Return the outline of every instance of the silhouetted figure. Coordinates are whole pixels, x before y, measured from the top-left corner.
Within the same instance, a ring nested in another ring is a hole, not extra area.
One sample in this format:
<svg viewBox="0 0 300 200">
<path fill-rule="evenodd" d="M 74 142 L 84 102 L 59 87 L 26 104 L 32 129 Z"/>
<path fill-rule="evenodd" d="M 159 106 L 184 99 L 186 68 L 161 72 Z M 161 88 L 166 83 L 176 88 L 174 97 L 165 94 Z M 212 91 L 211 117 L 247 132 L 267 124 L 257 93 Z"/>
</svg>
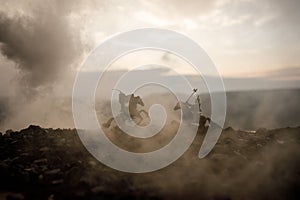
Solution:
<svg viewBox="0 0 300 200">
<path fill-rule="evenodd" d="M 136 96 L 136 97 L 132 94 L 127 95 L 121 91 L 119 90 L 117 91 L 121 92 L 119 94 L 119 102 L 121 107 L 120 112 L 117 117 L 120 117 L 124 119 L 125 121 L 129 117 L 134 120 L 136 119 L 140 121 L 137 122 L 137 124 L 140 124 L 143 120 L 141 113 L 145 113 L 148 117 L 149 116 L 147 112 L 144 110 L 139 110 L 137 109 L 137 105 L 145 106 L 140 96 Z M 114 119 L 112 116 L 107 122 L 103 124 L 104 127 L 109 128 Z"/>
<path fill-rule="evenodd" d="M 139 124 L 142 122 L 143 118 L 141 115 L 141 113 L 145 113 L 148 118 L 149 115 L 147 114 L 149 113 L 142 109 L 140 110 L 137 109 L 137 105 L 145 106 L 144 105 L 144 104 L 140 96 L 134 97 L 134 94 L 132 94 L 129 101 L 129 113 L 131 118 L 134 119 L 138 119 L 140 120 L 136 123 Z"/>
<path fill-rule="evenodd" d="M 197 92 L 197 89 L 193 89 L 193 92 L 185 102 L 178 102 L 174 108 L 174 110 L 177 110 L 182 109 L 183 113 L 182 119 L 185 121 L 191 122 L 192 124 L 195 123 L 193 120 L 197 119 L 198 116 L 199 118 L 199 123 L 195 122 L 199 125 L 199 129 L 203 129 L 207 127 L 207 123 L 209 124 L 211 120 L 210 119 L 210 118 L 205 116 L 202 114 L 201 105 L 201 100 L 199 95 L 198 94 L 193 105 L 188 102 L 191 97 Z"/>
<path fill-rule="evenodd" d="M 129 101 L 131 97 L 133 94 L 126 95 L 126 94 L 121 91 L 117 90 L 119 91 L 119 101 L 121 108 L 120 112 L 123 113 L 125 113 L 129 111 L 128 109 L 129 105 Z"/>
</svg>

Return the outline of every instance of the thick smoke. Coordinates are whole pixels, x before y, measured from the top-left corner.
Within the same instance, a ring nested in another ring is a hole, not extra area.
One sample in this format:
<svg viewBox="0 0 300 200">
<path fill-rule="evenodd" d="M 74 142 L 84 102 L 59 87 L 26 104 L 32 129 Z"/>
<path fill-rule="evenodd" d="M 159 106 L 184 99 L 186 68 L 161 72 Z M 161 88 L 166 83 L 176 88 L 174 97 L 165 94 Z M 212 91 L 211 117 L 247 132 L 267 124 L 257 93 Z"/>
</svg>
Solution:
<svg viewBox="0 0 300 200">
<path fill-rule="evenodd" d="M 13 87 L 9 83 L 6 90 L 14 90 L 13 95 L 1 96 L 4 102 L 5 108 L 2 106 L 1 112 L 5 112 L 5 114 L 1 114 L 1 125 L 5 124 L 6 128 L 20 128 L 26 126 L 26 123 L 35 123 L 35 121 L 47 125 L 55 125 L 53 122 L 58 120 L 65 108 L 66 102 L 62 103 L 61 96 L 67 96 L 67 94 L 62 94 L 58 97 L 59 88 L 69 88 L 62 83 L 66 79 L 69 81 L 71 74 L 74 74 L 74 70 L 81 57 L 83 51 L 78 24 L 71 23 L 72 13 L 78 8 L 79 4 L 74 4 L 68 1 L 29 1 L 30 6 L 17 2 L 12 1 L 4 4 L 0 11 L 0 52 L 6 59 L 15 63 L 10 67 L 15 67 L 16 71 L 15 77 L 12 81 L 14 82 Z M 14 11 L 9 9 L 13 7 L 17 8 Z M 56 113 L 49 115 L 54 109 Z M 57 112 L 58 107 L 62 108 Z M 49 117 L 56 114 L 56 117 Z M 68 107 L 71 103 L 69 99 Z M 19 119 L 22 115 L 23 119 Z M 46 120 L 41 122 L 42 119 Z"/>
<path fill-rule="evenodd" d="M 40 3 L 40 5 L 36 5 L 32 12 L 24 14 L 17 13 L 10 17 L 7 13 L 0 13 L 0 35 L 1 53 L 9 59 L 15 61 L 17 67 L 20 71 L 22 81 L 22 85 L 26 87 L 26 90 L 36 90 L 41 87 L 45 87 L 51 85 L 58 77 L 60 73 L 67 69 L 79 54 L 78 35 L 72 28 L 68 22 L 68 12 L 58 3 L 54 6 Z"/>
<path fill-rule="evenodd" d="M 299 182 L 298 180 L 300 159 L 299 154 L 299 138 L 297 130 L 289 131 L 289 129 L 280 129 L 268 132 L 261 132 L 254 134 L 236 131 L 232 129 L 226 129 L 222 134 L 212 153 L 204 159 L 199 159 L 197 156 L 202 140 L 201 136 L 196 137 L 192 146 L 181 158 L 171 165 L 159 171 L 141 175 L 134 177 L 136 181 L 136 185 L 143 187 L 152 187 L 155 192 L 168 197 L 167 199 L 295 199 L 299 198 Z"/>
</svg>

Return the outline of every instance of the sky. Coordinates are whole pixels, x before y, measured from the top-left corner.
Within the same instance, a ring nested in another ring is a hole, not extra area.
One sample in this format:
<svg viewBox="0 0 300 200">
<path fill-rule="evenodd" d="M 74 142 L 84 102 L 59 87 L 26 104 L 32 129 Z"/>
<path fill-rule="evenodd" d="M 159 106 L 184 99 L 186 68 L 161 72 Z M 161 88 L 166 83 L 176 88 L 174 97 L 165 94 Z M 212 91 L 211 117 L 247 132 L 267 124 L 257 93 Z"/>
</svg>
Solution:
<svg viewBox="0 0 300 200">
<path fill-rule="evenodd" d="M 155 27 L 171 29 L 186 34 L 202 46 L 217 65 L 222 75 L 227 76 L 253 76 L 275 70 L 290 68 L 298 68 L 300 60 L 299 56 L 300 48 L 300 43 L 298 37 L 300 30 L 299 26 L 300 16 L 299 12 L 300 4 L 298 0 L 281 1 L 277 0 L 263 1 L 244 0 L 238 1 L 195 1 L 191 0 L 185 1 L 176 0 L 158 1 L 123 1 L 122 3 L 115 1 L 106 5 L 104 13 L 95 11 L 96 18 L 90 20 L 90 24 L 86 25 L 88 32 L 94 32 L 94 39 L 98 44 L 106 35 L 126 30 L 143 27 Z M 102 24 L 101 19 L 106 18 L 108 23 Z"/>
<path fill-rule="evenodd" d="M 107 38 L 115 34 L 134 29 L 147 27 L 169 29 L 184 34 L 199 44 L 213 61 L 224 81 L 226 90 L 272 89 L 299 88 L 300 84 L 300 11 L 300 0 L 294 0 L 281 1 L 277 0 L 214 0 L 208 1 L 182 0 L 89 0 L 85 1 L 77 0 L 29 0 L 23 1 L 12 0 L 0 2 L 0 102 L 8 102 L 10 110 L 24 109 L 24 116 L 34 108 L 50 107 L 44 100 L 49 98 L 71 96 L 74 81 L 79 68 L 90 52 Z M 142 63 L 147 64 L 159 63 L 164 65 L 168 65 L 194 80 L 195 74 L 186 63 L 174 55 L 165 52 L 141 51 L 123 57 L 112 65 L 110 69 L 119 73 L 108 73 L 114 76 Z M 169 74 L 163 71 L 163 75 L 172 78 L 173 74 Z M 147 70 L 156 70 L 155 66 Z"/>
<path fill-rule="evenodd" d="M 62 67 L 74 69 L 78 67 L 87 54 L 91 50 L 112 34 L 133 29 L 147 27 L 166 28 L 185 34 L 202 46 L 217 66 L 222 76 L 229 77 L 258 77 L 278 72 L 285 76 L 284 71 L 296 71 L 295 78 L 299 78 L 300 50 L 300 41 L 298 37 L 300 30 L 299 24 L 300 20 L 299 12 L 300 2 L 296 0 L 290 0 L 286 1 L 274 0 L 259 1 L 255 0 L 223 0 L 201 1 L 185 0 L 187 1 L 173 0 L 160 1 L 156 0 L 120 1 L 113 0 L 91 1 L 44 1 L 30 0 L 21 2 L 15 0 L 2 3 L 0 10 L 2 18 L 9 18 L 14 26 L 22 25 L 25 32 L 32 21 L 34 26 L 40 26 L 37 35 L 42 42 L 47 43 L 47 34 L 55 40 L 51 48 L 47 47 L 49 52 L 64 45 L 69 47 L 59 51 L 60 55 L 53 58 L 57 60 L 64 56 L 69 56 L 66 60 L 77 61 L 76 65 Z M 11 73 L 6 61 L 7 55 L 0 57 L 1 71 Z M 26 36 L 33 37 L 29 34 L 25 34 L 21 40 L 26 40 Z M 0 38 L 0 42 L 6 44 L 5 38 Z M 69 51 L 76 56 L 67 55 Z M 1 28 L 1 32 L 5 32 L 5 28 Z M 77 52 L 71 51 L 78 47 Z M 71 63 L 64 63 L 60 65 L 67 65 Z M 72 41 L 69 37 L 73 39 L 78 41 Z M 49 29 L 54 29 L 57 33 Z"/>
</svg>

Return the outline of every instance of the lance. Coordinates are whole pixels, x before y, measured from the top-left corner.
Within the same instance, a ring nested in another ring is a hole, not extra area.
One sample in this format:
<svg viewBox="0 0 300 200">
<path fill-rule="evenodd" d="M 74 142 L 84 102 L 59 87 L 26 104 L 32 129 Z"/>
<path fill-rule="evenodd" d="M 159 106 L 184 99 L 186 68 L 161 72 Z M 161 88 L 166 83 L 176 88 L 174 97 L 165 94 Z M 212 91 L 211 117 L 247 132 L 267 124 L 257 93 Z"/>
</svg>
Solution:
<svg viewBox="0 0 300 200">
<path fill-rule="evenodd" d="M 186 103 L 189 101 L 193 94 L 194 95 L 197 91 L 199 89 L 195 88 L 194 88 L 192 93 L 188 98 L 186 101 Z"/>
</svg>

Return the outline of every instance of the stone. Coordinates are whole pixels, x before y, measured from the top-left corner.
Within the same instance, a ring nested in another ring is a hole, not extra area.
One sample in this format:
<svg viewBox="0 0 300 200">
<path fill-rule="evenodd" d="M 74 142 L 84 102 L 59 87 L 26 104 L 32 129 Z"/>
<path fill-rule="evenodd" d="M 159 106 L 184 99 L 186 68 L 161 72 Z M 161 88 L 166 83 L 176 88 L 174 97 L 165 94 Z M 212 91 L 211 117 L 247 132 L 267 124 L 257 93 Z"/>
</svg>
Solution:
<svg viewBox="0 0 300 200">
<path fill-rule="evenodd" d="M 5 134 L 8 136 L 10 136 L 13 131 L 14 130 L 8 129 L 10 130 L 6 130 Z"/>
</svg>

